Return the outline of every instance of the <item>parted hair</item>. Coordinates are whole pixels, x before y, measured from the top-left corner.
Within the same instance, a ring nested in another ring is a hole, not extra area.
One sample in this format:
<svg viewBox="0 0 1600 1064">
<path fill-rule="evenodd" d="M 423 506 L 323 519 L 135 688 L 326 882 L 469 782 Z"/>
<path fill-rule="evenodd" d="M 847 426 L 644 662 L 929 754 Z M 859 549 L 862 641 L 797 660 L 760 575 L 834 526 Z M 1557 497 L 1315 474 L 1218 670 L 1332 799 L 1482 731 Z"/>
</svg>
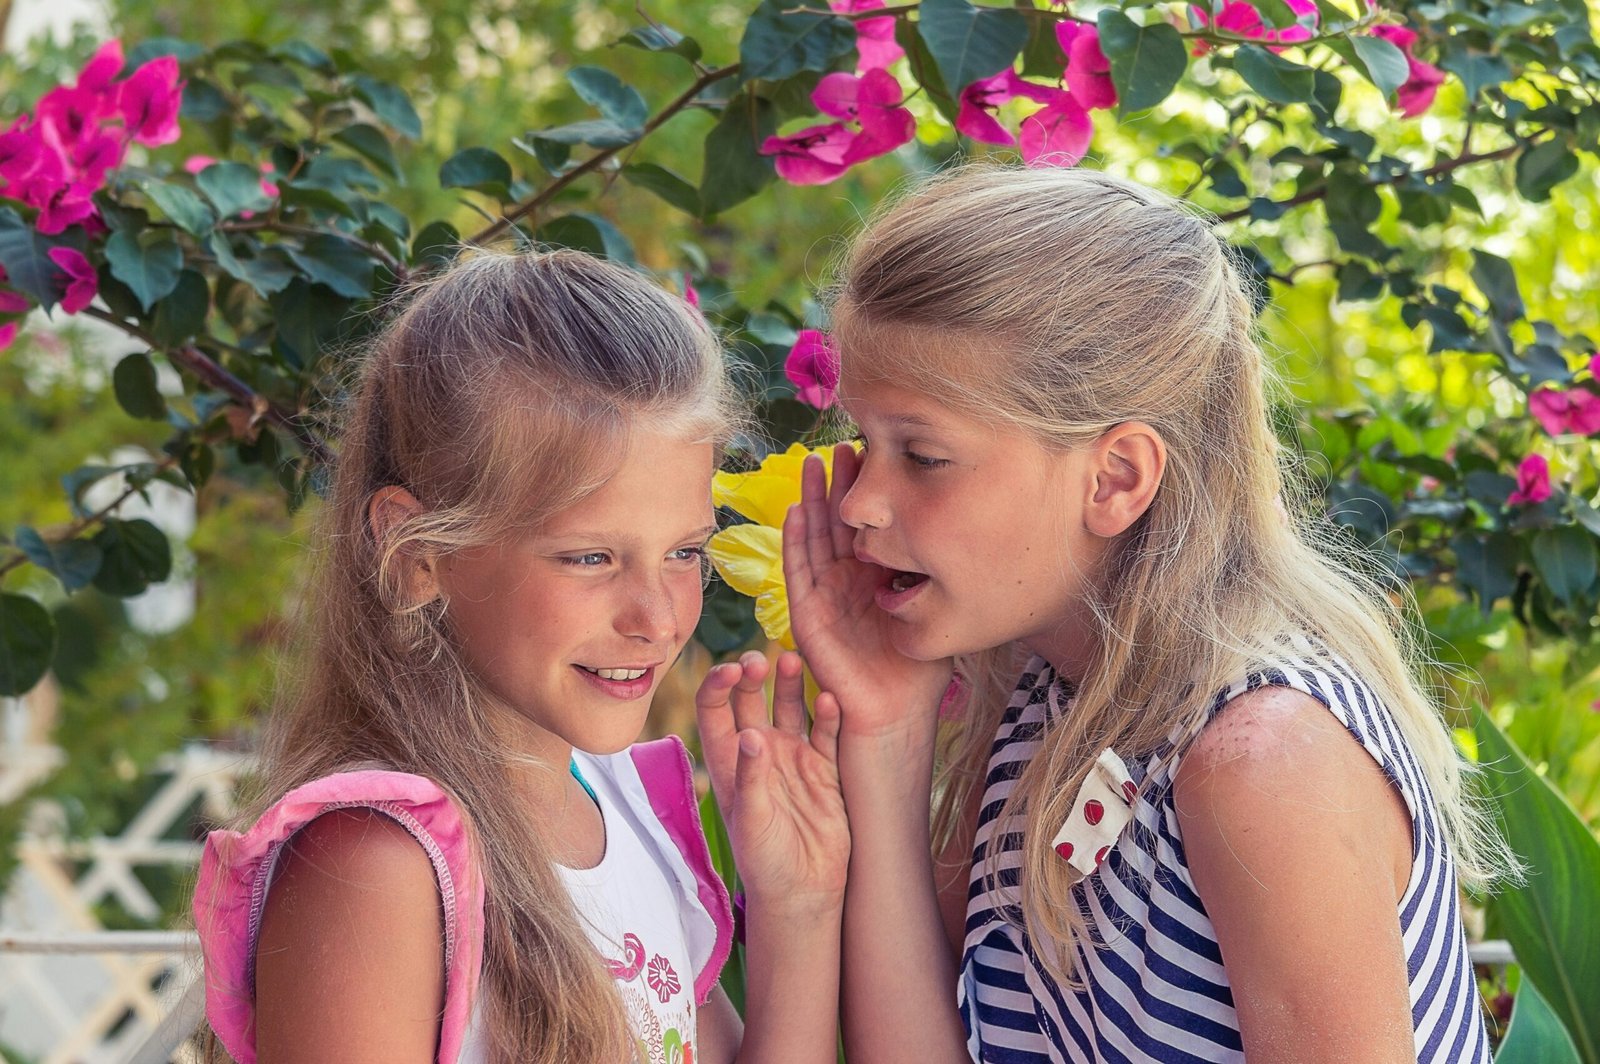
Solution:
<svg viewBox="0 0 1600 1064">
<path fill-rule="evenodd" d="M 1309 635 L 1340 655 L 1386 703 L 1425 770 L 1464 882 L 1479 883 L 1516 865 L 1463 779 L 1467 769 L 1442 718 L 1437 668 L 1427 657 L 1404 598 L 1310 506 L 1311 495 L 1269 422 L 1269 375 L 1238 262 L 1201 212 L 1139 183 L 1092 170 L 968 165 L 935 176 L 881 210 L 851 244 L 830 303 L 844 365 L 863 378 L 910 382 L 956 411 L 1062 449 L 1087 445 L 1116 424 L 1138 420 L 1156 429 L 1168 448 L 1164 477 L 1147 511 L 1111 547 L 1091 597 L 1095 649 L 1071 713 L 1051 725 L 1000 816 L 1020 821 L 1027 840 L 1021 874 L 1022 912 L 1030 934 L 1062 946 L 1084 933 L 1076 906 L 1062 904 L 1073 874 L 1049 847 L 1098 751 L 1109 745 L 1129 759 L 1154 755 L 1174 733 L 1192 738 L 1204 724 L 1213 696 L 1287 635 Z M 1021 661 L 1009 645 L 973 655 L 958 664 L 973 690 L 966 713 L 941 736 L 935 838 L 948 838 L 985 770 L 990 744 Z M 1043 950 L 1061 977 L 1071 980 L 1071 949 Z M 894 343 L 896 327 L 947 339 L 933 344 Z"/>
<path fill-rule="evenodd" d="M 312 779 L 353 767 L 381 767 L 428 776 L 446 789 L 466 816 L 486 895 L 480 1007 L 491 1062 L 631 1061 L 637 1052 L 619 996 L 565 891 L 537 825 L 512 786 L 512 772 L 529 764 L 508 745 L 453 636 L 445 602 L 408 599 L 406 566 L 416 557 L 493 543 L 514 532 L 533 528 L 604 484 L 636 424 L 720 444 L 738 423 L 740 406 L 716 340 L 698 311 L 635 272 L 575 251 L 543 253 L 474 252 L 409 293 L 360 363 L 342 432 L 332 485 L 316 530 L 318 552 L 302 607 L 305 642 L 268 724 L 258 785 L 241 821 L 249 823 L 282 794 Z M 412 518 L 376 531 L 368 516 L 371 496 L 388 485 L 407 488 L 423 506 Z"/>
</svg>

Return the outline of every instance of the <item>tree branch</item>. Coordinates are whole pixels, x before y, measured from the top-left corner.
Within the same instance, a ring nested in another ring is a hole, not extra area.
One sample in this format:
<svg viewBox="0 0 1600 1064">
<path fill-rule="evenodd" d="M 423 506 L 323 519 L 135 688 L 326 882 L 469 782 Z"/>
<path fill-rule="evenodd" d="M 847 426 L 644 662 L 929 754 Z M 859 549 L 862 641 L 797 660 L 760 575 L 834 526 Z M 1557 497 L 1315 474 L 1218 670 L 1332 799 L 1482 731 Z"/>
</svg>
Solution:
<svg viewBox="0 0 1600 1064">
<path fill-rule="evenodd" d="M 69 541 L 87 528 L 102 522 L 133 495 L 143 490 L 143 485 L 137 486 L 130 484 L 113 501 L 93 513 L 75 519 L 59 532 L 45 538 L 47 543 L 54 545 Z M 24 564 L 30 560 L 25 553 L 17 551 L 0 563 L 0 577 Z M 171 469 L 178 464 L 178 456 L 168 455 L 158 462 L 150 479 Z"/>
<path fill-rule="evenodd" d="M 646 122 L 637 138 L 629 144 L 600 150 L 580 164 L 562 174 L 532 197 L 503 214 L 501 218 L 467 239 L 464 243 L 482 245 L 497 238 L 523 218 L 538 210 L 579 178 L 597 169 L 624 148 L 640 142 L 677 113 L 685 108 L 709 85 L 738 73 L 740 65 L 736 63 L 704 72 L 682 93 Z"/>
</svg>

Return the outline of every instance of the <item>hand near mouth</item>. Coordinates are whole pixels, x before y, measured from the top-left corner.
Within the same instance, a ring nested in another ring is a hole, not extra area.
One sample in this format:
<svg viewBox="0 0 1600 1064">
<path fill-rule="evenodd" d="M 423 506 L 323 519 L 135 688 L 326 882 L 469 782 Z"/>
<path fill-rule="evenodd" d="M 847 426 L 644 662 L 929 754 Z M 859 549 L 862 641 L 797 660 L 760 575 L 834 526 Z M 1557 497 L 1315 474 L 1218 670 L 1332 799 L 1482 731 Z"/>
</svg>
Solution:
<svg viewBox="0 0 1600 1064">
<path fill-rule="evenodd" d="M 891 582 L 887 569 L 858 560 L 854 550 L 855 530 L 840 517 L 840 505 L 860 471 L 860 457 L 851 445 L 836 446 L 831 489 L 820 458 L 808 457 L 802 470 L 802 502 L 790 510 L 784 525 L 784 567 L 793 634 L 819 685 L 839 699 L 845 735 L 874 736 L 908 729 L 931 740 L 936 723 L 936 709 L 951 679 L 952 663 L 947 659 L 928 663 L 904 656 L 890 642 L 892 618 L 876 605 L 877 591 Z"/>
</svg>

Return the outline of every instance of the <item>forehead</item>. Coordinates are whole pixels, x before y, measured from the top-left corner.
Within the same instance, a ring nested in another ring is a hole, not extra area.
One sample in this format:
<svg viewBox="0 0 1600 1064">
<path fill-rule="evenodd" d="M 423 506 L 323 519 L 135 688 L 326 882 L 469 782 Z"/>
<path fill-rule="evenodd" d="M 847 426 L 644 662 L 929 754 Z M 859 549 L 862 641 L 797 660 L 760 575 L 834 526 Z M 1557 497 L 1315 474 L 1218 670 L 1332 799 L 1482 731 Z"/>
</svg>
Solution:
<svg viewBox="0 0 1600 1064">
<path fill-rule="evenodd" d="M 930 394 L 884 380 L 866 380 L 854 376 L 846 369 L 842 372 L 838 392 L 840 404 L 848 415 L 859 424 L 881 429 L 901 429 L 912 431 L 921 429 L 954 432 L 976 431 L 982 427 L 981 423 L 972 417 L 945 404 Z"/>
<path fill-rule="evenodd" d="M 542 530 L 550 536 L 603 526 L 641 535 L 665 529 L 674 535 L 683 533 L 679 525 L 699 526 L 707 523 L 712 513 L 711 480 L 715 468 L 713 444 L 642 429 L 631 434 L 619 460 L 599 486 L 583 498 L 553 515 Z"/>
</svg>

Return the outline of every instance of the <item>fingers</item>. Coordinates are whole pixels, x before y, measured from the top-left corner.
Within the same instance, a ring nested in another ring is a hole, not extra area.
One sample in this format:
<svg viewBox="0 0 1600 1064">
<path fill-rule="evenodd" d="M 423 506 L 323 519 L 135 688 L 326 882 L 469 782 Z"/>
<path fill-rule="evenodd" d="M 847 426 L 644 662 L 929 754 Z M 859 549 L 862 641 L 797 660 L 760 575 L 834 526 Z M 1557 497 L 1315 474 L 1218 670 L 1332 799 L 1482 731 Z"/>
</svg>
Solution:
<svg viewBox="0 0 1600 1064">
<path fill-rule="evenodd" d="M 739 660 L 741 674 L 730 695 L 733 726 L 739 731 L 767 726 L 769 718 L 764 684 L 770 667 L 766 657 L 758 651 L 747 651 Z"/>
<path fill-rule="evenodd" d="M 827 488 L 827 473 L 820 457 L 813 455 L 805 459 L 802 469 L 802 509 L 805 517 L 804 542 L 813 574 L 823 572 L 837 557 L 830 529 L 829 502 Z"/>
<path fill-rule="evenodd" d="M 778 658 L 774 691 L 772 721 L 776 728 L 803 736 L 807 717 L 804 688 L 804 667 L 800 656 L 792 652 L 785 652 Z"/>
<path fill-rule="evenodd" d="M 737 817 L 741 823 L 759 825 L 767 823 L 771 815 L 770 776 L 772 771 L 772 756 L 764 735 L 756 730 L 746 730 L 739 733 L 736 775 L 736 799 Z"/>
<path fill-rule="evenodd" d="M 859 455 L 854 446 L 847 443 L 835 446 L 833 453 L 833 473 L 828 496 L 829 531 L 835 557 L 853 557 L 855 530 L 842 519 L 841 512 L 842 501 L 856 480 L 860 467 Z"/>
<path fill-rule="evenodd" d="M 841 708 L 836 698 L 829 692 L 822 692 L 815 699 L 810 740 L 813 747 L 830 765 L 837 766 L 838 754 L 838 742 L 842 718 Z"/>
<path fill-rule="evenodd" d="M 731 692 L 742 675 L 741 666 L 725 662 L 710 669 L 697 691 L 695 699 L 698 727 L 702 748 L 715 792 L 725 799 L 731 796 L 737 757 L 736 728 L 730 703 Z"/>
</svg>

